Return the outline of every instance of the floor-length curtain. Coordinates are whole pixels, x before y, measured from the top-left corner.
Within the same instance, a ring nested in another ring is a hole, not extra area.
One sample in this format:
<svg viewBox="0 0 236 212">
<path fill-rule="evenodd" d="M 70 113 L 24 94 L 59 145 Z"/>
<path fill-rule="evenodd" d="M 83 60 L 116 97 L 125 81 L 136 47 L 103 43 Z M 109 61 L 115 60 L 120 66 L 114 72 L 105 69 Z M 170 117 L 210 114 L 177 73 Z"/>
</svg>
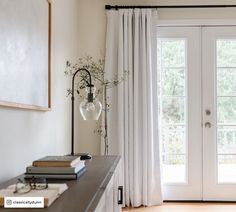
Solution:
<svg viewBox="0 0 236 212">
<path fill-rule="evenodd" d="M 105 67 L 106 77 L 109 80 L 117 79 L 122 82 L 117 86 L 108 90 L 108 102 L 110 106 L 108 114 L 108 128 L 109 154 L 118 154 L 122 156 L 124 191 L 125 203 L 127 206 L 131 205 L 135 207 L 142 205 L 148 206 L 160 204 L 162 201 L 160 175 L 159 143 L 158 138 L 158 117 L 157 96 L 156 41 L 156 28 L 155 24 L 157 17 L 157 12 L 150 9 L 126 9 L 122 10 L 111 10 L 107 11 L 107 26 Z"/>
</svg>

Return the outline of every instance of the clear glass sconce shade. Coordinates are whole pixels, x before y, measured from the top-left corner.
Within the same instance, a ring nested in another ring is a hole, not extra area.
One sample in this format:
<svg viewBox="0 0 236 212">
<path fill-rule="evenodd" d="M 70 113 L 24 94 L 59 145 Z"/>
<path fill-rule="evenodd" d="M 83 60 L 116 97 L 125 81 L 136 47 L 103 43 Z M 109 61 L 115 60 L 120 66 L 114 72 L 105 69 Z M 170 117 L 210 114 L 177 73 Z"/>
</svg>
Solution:
<svg viewBox="0 0 236 212">
<path fill-rule="evenodd" d="M 92 88 L 93 97 L 93 101 L 91 102 L 89 101 L 88 96 L 80 103 L 80 112 L 84 120 L 98 120 L 101 114 L 102 108 L 102 104 L 97 99 L 95 96 L 95 88 Z M 87 95 L 90 91 L 90 88 L 86 88 Z"/>
</svg>

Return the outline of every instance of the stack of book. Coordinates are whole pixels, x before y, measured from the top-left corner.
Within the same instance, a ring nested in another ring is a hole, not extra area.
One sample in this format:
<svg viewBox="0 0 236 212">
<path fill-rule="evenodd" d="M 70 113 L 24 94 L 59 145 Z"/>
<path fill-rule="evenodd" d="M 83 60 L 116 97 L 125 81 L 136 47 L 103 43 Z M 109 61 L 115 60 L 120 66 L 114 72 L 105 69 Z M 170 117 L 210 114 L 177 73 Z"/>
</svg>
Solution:
<svg viewBox="0 0 236 212">
<path fill-rule="evenodd" d="M 47 156 L 45 157 L 40 159 L 33 162 L 32 166 L 28 166 L 26 169 L 25 178 L 29 179 L 30 178 L 37 178 L 58 179 L 76 179 L 85 172 L 85 162 L 79 159 L 81 158 L 77 156 Z"/>
</svg>

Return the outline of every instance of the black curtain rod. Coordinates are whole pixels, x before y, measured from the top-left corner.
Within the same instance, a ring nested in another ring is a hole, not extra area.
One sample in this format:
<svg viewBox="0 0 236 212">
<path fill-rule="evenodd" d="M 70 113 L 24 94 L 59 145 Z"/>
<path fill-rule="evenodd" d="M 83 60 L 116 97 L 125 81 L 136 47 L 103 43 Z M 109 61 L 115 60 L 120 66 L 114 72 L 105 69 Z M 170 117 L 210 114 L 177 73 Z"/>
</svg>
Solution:
<svg viewBox="0 0 236 212">
<path fill-rule="evenodd" d="M 231 8 L 236 7 L 236 5 L 162 5 L 156 6 L 152 5 L 148 6 L 144 5 L 130 6 L 126 5 L 117 6 L 119 5 L 105 5 L 105 9 L 107 10 L 116 9 L 114 10 L 123 9 L 127 9 L 144 8 L 149 8 L 153 9 L 164 8 Z"/>
</svg>

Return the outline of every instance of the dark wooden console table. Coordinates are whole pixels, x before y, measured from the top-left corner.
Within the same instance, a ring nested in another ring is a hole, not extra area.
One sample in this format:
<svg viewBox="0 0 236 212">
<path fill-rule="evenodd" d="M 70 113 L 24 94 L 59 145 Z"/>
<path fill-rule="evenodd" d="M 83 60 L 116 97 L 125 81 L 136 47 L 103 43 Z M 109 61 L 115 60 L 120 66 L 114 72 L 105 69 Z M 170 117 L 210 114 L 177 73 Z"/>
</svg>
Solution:
<svg viewBox="0 0 236 212">
<path fill-rule="evenodd" d="M 57 180 L 56 183 L 66 183 L 69 187 L 49 208 L 39 209 L 8 209 L 0 208 L 0 212 L 4 211 L 11 212 L 11 211 L 18 212 L 28 212 L 35 211 L 60 212 L 93 212 L 96 208 L 99 203 L 108 183 L 109 183 L 120 160 L 120 156 L 94 156 L 91 160 L 86 162 L 87 171 L 77 180 Z M 21 175 L 4 183 L 0 185 L 0 190 L 10 185 L 15 183 L 19 177 L 24 177 Z"/>
</svg>

